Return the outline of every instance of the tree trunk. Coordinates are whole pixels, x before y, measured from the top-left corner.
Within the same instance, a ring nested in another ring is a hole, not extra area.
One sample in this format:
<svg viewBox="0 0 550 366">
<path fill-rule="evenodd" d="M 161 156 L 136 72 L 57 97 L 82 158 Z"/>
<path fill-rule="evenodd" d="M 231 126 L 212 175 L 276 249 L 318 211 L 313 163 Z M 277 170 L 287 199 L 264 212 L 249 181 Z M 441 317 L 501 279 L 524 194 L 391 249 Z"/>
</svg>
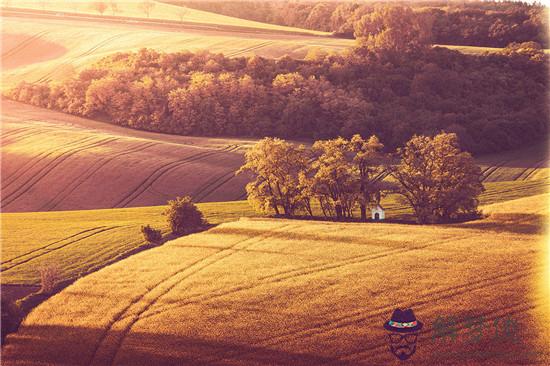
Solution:
<svg viewBox="0 0 550 366">
<path fill-rule="evenodd" d="M 362 221 L 366 222 L 367 221 L 366 210 L 366 206 L 365 204 L 361 204 L 360 206 L 361 220 Z"/>
<path fill-rule="evenodd" d="M 336 215 L 338 220 L 340 220 L 342 217 L 342 206 L 340 204 L 336 204 L 338 205 L 335 205 Z"/>
</svg>

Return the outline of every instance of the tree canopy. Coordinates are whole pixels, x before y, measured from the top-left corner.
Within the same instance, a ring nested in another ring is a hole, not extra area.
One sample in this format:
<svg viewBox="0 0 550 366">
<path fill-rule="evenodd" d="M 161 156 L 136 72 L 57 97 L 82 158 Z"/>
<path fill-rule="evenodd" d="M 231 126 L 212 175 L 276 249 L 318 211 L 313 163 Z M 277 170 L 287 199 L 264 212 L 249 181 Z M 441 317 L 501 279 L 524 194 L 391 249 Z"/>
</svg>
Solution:
<svg viewBox="0 0 550 366">
<path fill-rule="evenodd" d="M 456 134 L 441 133 L 433 137 L 421 136 L 414 136 L 400 151 L 401 163 L 391 168 L 393 176 L 399 184 L 400 192 L 413 209 L 419 223 L 424 223 L 448 221 L 460 215 L 476 215 L 478 203 L 477 196 L 484 190 L 481 180 L 481 171 L 470 154 L 460 150 Z"/>
<path fill-rule="evenodd" d="M 124 126 L 161 132 L 191 135 L 299 138 L 308 139 L 351 138 L 355 133 L 364 136 L 378 135 L 389 151 L 403 145 L 414 134 L 432 135 L 441 131 L 452 132 L 459 136 L 462 148 L 475 153 L 491 152 L 512 149 L 545 137 L 548 130 L 548 111 L 545 97 L 548 83 L 548 58 L 536 43 L 512 44 L 501 53 L 473 56 L 442 48 L 428 48 L 401 52 L 398 56 L 370 47 L 359 47 L 340 54 L 317 54 L 306 60 L 296 60 L 286 57 L 275 60 L 255 56 L 231 58 L 205 52 L 163 53 L 147 49 L 108 56 L 70 79 L 60 83 L 40 84 L 22 83 L 5 93 L 9 98 L 36 105 L 103 120 Z"/>
</svg>

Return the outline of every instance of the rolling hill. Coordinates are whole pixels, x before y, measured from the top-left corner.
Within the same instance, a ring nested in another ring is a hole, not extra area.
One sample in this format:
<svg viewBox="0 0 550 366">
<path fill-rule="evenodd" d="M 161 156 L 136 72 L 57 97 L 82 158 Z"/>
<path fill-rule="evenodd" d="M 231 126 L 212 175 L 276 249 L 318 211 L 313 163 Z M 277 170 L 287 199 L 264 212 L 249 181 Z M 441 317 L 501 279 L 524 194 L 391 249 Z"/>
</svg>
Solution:
<svg viewBox="0 0 550 366">
<path fill-rule="evenodd" d="M 174 240 L 162 246 L 128 258 L 81 279 L 35 309 L 26 319 L 17 333 L 10 335 L 3 351 L 3 364 L 113 364 L 117 365 L 203 363 L 233 364 L 290 363 L 296 365 L 327 364 L 387 364 L 392 361 L 382 326 L 395 307 L 413 307 L 418 318 L 425 323 L 412 364 L 511 365 L 521 363 L 544 365 L 550 361 L 548 353 L 531 351 L 548 345 L 550 334 L 544 325 L 548 320 L 550 270 L 543 225 L 548 219 L 546 194 L 484 207 L 490 216 L 483 220 L 461 225 L 431 226 L 384 224 L 349 224 L 287 220 L 247 219 L 221 225 L 209 231 Z M 433 326 L 438 316 L 455 316 L 457 341 L 442 346 Z M 487 327 L 478 343 L 468 343 L 468 318 L 482 316 Z M 517 338 L 494 337 L 493 325 L 504 319 L 513 319 L 517 325 Z"/>
<path fill-rule="evenodd" d="M 178 195 L 191 195 L 198 202 L 234 201 L 245 198 L 244 187 L 250 177 L 233 175 L 244 161 L 243 152 L 255 140 L 191 137 L 170 135 L 134 130 L 9 101 L 3 101 L 3 124 L 1 153 L 3 158 L 2 173 L 2 212 L 73 210 L 161 205 Z M 535 188 L 539 194 L 546 189 L 550 171 L 546 145 L 541 143 L 519 151 L 485 156 L 478 159 L 484 174 L 484 183 L 509 182 L 511 192 L 518 191 L 521 197 Z M 388 203 L 389 207 L 401 207 L 392 201 Z M 524 186 L 512 182 L 526 182 Z"/>
<path fill-rule="evenodd" d="M 178 195 L 192 195 L 197 202 L 235 200 L 244 197 L 244 186 L 248 180 L 248 176 L 235 176 L 235 172 L 244 161 L 239 140 L 234 140 L 167 137 L 158 134 L 113 127 L 102 130 L 94 127 L 104 124 L 73 117 L 67 119 L 64 114 L 40 111 L 38 120 L 20 118 L 15 111 L 9 112 L 4 109 L 2 139 L 2 212 L 65 210 L 159 205 Z M 26 106 L 12 104 L 22 108 Z M 8 101 L 4 106 L 11 106 Z"/>
<path fill-rule="evenodd" d="M 6 88 L 24 80 L 28 82 L 43 82 L 64 80 L 84 67 L 105 56 L 117 52 L 134 51 L 143 48 L 150 48 L 166 52 L 207 50 L 214 53 L 223 53 L 229 57 L 258 55 L 266 57 L 277 58 L 287 55 L 297 58 L 304 58 L 310 49 L 319 49 L 339 51 L 352 46 L 354 41 L 322 36 L 298 34 L 270 29 L 268 33 L 260 26 L 247 31 L 214 27 L 204 27 L 166 28 L 161 25 L 143 25 L 136 21 L 129 23 L 108 23 L 98 19 L 87 20 L 58 17 L 44 19 L 28 17 L 9 17 L 3 16 L 2 47 L 2 87 Z M 215 15 L 211 20 L 217 20 Z"/>
<path fill-rule="evenodd" d="M 64 12 L 77 15 L 91 15 L 106 18 L 140 18 L 145 21 L 156 20 L 160 20 L 175 21 L 185 23 L 207 24 L 225 26 L 236 26 L 268 31 L 291 32 L 296 32 L 315 35 L 329 35 L 329 33 L 298 28 L 282 26 L 236 18 L 215 13 L 177 6 L 157 1 L 149 1 L 152 5 L 149 15 L 145 13 L 142 5 L 144 1 L 136 0 L 118 0 L 113 2 L 116 4 L 115 11 L 109 2 L 105 2 L 107 6 L 102 15 L 94 5 L 94 1 L 75 1 L 51 0 L 47 1 L 37 0 L 19 0 L 16 2 L 4 1 L 1 5 L 20 10 L 29 9 L 44 12 Z"/>
<path fill-rule="evenodd" d="M 40 285 L 40 274 L 38 269 L 44 266 L 56 266 L 60 281 L 73 280 L 138 251 L 149 248 L 140 231 L 141 225 L 150 225 L 161 230 L 168 237 L 169 228 L 165 216 L 161 215 L 166 206 L 154 206 L 134 208 L 73 211 L 15 213 L 5 213 L 1 214 L 3 243 L 1 253 L 1 285 Z M 244 200 L 239 202 L 201 203 L 199 207 L 210 224 L 216 224 L 237 220 L 241 217 L 253 216 L 254 212 Z"/>
</svg>

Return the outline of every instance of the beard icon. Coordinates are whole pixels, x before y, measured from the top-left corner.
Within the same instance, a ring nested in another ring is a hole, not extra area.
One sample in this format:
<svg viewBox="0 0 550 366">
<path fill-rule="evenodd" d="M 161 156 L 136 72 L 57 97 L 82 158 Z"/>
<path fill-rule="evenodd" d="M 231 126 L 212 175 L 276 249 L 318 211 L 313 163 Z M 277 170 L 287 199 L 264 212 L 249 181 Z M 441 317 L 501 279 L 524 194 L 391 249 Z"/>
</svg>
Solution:
<svg viewBox="0 0 550 366">
<path fill-rule="evenodd" d="M 408 359 L 415 353 L 416 349 L 416 345 L 418 333 L 403 334 L 393 333 L 388 334 L 389 344 L 391 353 L 398 358 L 403 361 Z"/>
<path fill-rule="evenodd" d="M 417 320 L 411 308 L 404 311 L 400 309 L 396 309 L 393 313 L 391 319 L 384 324 L 384 328 L 389 331 L 388 338 L 390 351 L 394 356 L 403 361 L 409 359 L 416 351 L 417 346 L 418 332 L 423 328 L 423 323 Z"/>
</svg>

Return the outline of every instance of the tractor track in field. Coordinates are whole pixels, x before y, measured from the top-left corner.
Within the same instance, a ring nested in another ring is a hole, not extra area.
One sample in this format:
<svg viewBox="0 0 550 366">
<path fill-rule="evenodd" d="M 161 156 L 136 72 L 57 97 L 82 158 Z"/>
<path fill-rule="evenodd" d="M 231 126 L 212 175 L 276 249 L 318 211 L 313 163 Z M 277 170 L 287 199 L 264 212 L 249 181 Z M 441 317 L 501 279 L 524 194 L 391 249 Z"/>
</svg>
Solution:
<svg viewBox="0 0 550 366">
<path fill-rule="evenodd" d="M 286 341 L 319 335 L 332 331 L 361 323 L 359 322 L 375 321 L 394 310 L 394 305 L 378 307 L 373 311 L 366 314 L 362 311 L 358 311 L 342 316 L 338 318 L 321 322 L 305 328 L 289 331 L 285 333 L 269 337 L 253 344 L 253 346 L 266 347 L 274 346 Z M 412 302 L 406 306 L 417 308 L 460 295 L 469 293 L 473 290 L 478 290 L 494 286 L 495 282 L 489 281 L 500 280 L 500 283 L 504 283 L 512 279 L 517 279 L 526 277 L 534 273 L 536 268 L 531 268 L 520 272 L 516 271 L 455 286 L 438 291 L 429 292 L 418 295 L 419 300 Z M 225 359 L 245 356 L 253 352 L 221 355 L 216 361 L 222 361 Z M 382 343 L 372 348 L 377 348 L 381 346 L 387 346 L 387 343 Z M 438 297 L 433 295 L 442 295 Z"/>
<path fill-rule="evenodd" d="M 31 254 L 35 252 L 46 248 L 50 246 L 75 237 L 84 233 L 86 233 L 90 231 L 99 229 L 104 227 L 106 226 L 100 226 L 96 227 L 84 230 L 69 236 L 55 241 L 48 244 L 42 247 L 37 248 L 23 254 L 17 256 L 5 261 L 2 261 L 0 264 L 3 265 L 11 262 L 22 257 L 24 257 Z"/>
<path fill-rule="evenodd" d="M 184 158 L 164 164 L 156 169 L 151 173 L 139 184 L 114 205 L 113 207 L 125 207 L 145 192 L 159 179 L 164 175 L 174 170 L 191 163 L 205 159 L 205 158 L 220 154 L 231 152 L 239 148 L 237 146 L 232 146 L 222 149 L 215 149 L 192 154 Z"/>
<path fill-rule="evenodd" d="M 529 186 L 523 185 L 519 187 L 513 187 L 508 189 L 502 190 L 497 190 L 484 193 L 479 197 L 485 200 L 485 199 L 494 197 L 498 197 L 502 198 L 503 194 L 507 193 L 520 192 L 529 191 L 530 188 L 535 187 L 541 187 L 550 185 L 550 180 L 540 180 L 542 181 L 532 180 L 534 181 L 529 181 L 525 184 L 529 184 Z M 529 194 L 525 196 L 530 196 Z"/>
<path fill-rule="evenodd" d="M 238 292 L 252 289 L 263 285 L 270 284 L 328 270 L 332 270 L 349 265 L 359 264 L 397 254 L 407 253 L 412 251 L 421 250 L 440 245 L 442 245 L 466 239 L 476 234 L 472 234 L 468 235 L 464 235 L 443 240 L 436 243 L 428 244 L 412 248 L 396 248 L 382 251 L 375 253 L 367 254 L 345 259 L 339 261 L 308 266 L 281 272 L 272 275 L 261 277 L 255 282 L 250 284 L 237 286 L 223 291 L 215 290 L 207 294 L 202 294 L 189 297 L 182 301 L 164 307 L 148 314 L 144 318 L 157 315 L 173 308 L 178 308 L 190 304 L 194 304 L 233 294 Z M 518 221 L 519 223 L 531 220 L 529 219 Z"/>
<path fill-rule="evenodd" d="M 542 159 L 536 163 L 534 167 L 531 167 L 526 169 L 517 176 L 514 180 L 520 180 L 524 181 L 528 180 L 530 176 L 531 176 L 539 170 L 547 161 L 547 159 Z"/>
<path fill-rule="evenodd" d="M 226 57 L 234 57 L 243 54 L 247 52 L 254 51 L 258 49 L 262 48 L 274 43 L 273 41 L 267 41 L 259 44 L 242 49 L 228 54 Z"/>
<path fill-rule="evenodd" d="M 44 127 L 39 128 L 33 127 L 32 128 L 33 130 L 26 133 L 24 132 L 26 131 L 18 131 L 20 132 L 9 136 L 7 141 L 4 140 L 4 137 L 2 137 L 2 142 L 1 146 L 4 147 L 18 142 L 34 136 L 37 135 L 49 132 L 52 130 Z"/>
<path fill-rule="evenodd" d="M 100 338 L 95 348 L 91 358 L 88 364 L 91 365 L 95 364 L 100 365 L 113 364 L 125 338 L 135 323 L 140 320 L 141 315 L 153 306 L 159 299 L 167 294 L 174 288 L 193 275 L 211 266 L 232 255 L 236 250 L 238 246 L 254 239 L 267 240 L 271 236 L 269 231 L 260 238 L 256 237 L 248 238 L 238 241 L 228 248 L 221 248 L 220 250 L 199 259 L 189 265 L 174 272 L 164 278 L 154 286 L 131 301 L 125 308 L 120 311 L 110 323 Z M 113 327 L 119 322 L 129 318 L 125 316 L 131 308 L 138 305 L 138 303 L 163 285 L 167 285 L 166 289 L 158 290 L 161 292 L 153 297 L 143 306 L 131 315 L 131 319 L 129 319 L 129 324 L 123 327 L 122 331 L 112 334 L 115 338 L 113 343 L 112 349 L 107 351 L 108 354 L 103 356 L 98 362 L 95 362 L 104 342 L 112 332 Z M 278 231 L 286 228 L 292 224 L 286 224 L 277 228 Z M 257 240 L 244 246 L 247 247 L 258 242 Z M 180 274 L 182 278 L 174 278 Z"/>
<path fill-rule="evenodd" d="M 207 197 L 214 192 L 219 188 L 235 177 L 235 170 L 233 170 L 223 174 L 212 179 L 204 185 L 199 188 L 192 196 L 194 202 L 201 202 Z"/>
<path fill-rule="evenodd" d="M 1 134 L 0 138 L 4 139 L 5 138 L 11 136 L 15 134 L 16 135 L 26 130 L 31 129 L 34 127 L 32 126 L 28 126 L 26 127 L 22 127 L 10 130 Z"/>
<path fill-rule="evenodd" d="M 53 210 L 66 198 L 82 184 L 107 164 L 121 156 L 143 151 L 151 147 L 160 144 L 157 142 L 146 142 L 136 146 L 132 147 L 114 154 L 96 160 L 89 166 L 87 170 L 80 174 L 78 178 L 72 181 L 55 196 L 41 207 L 38 211 L 49 211 Z"/>
<path fill-rule="evenodd" d="M 2 197 L 1 208 L 5 208 L 31 189 L 35 185 L 46 176 L 54 169 L 66 160 L 73 155 L 86 150 L 104 145 L 119 139 L 119 138 L 108 137 L 96 142 L 88 144 L 61 154 L 49 162 L 39 170 L 39 172 L 34 175 L 14 191 L 5 197 Z"/>
<path fill-rule="evenodd" d="M 114 226 L 108 227 L 104 226 L 96 228 L 97 230 L 92 233 L 87 234 L 75 240 L 73 240 L 51 249 L 47 248 L 51 246 L 56 244 L 54 243 L 49 245 L 33 251 L 36 252 L 40 250 L 44 252 L 18 262 L 10 266 L 1 269 L 3 273 L 9 270 L 17 267 L 28 262 L 64 248 L 72 244 L 80 242 L 80 241 L 104 232 L 119 228 L 124 226 Z M 89 229 L 88 232 L 95 229 Z"/>
<path fill-rule="evenodd" d="M 22 176 L 35 166 L 54 154 L 58 152 L 64 152 L 67 148 L 71 148 L 90 141 L 96 138 L 92 136 L 88 136 L 77 140 L 75 140 L 64 145 L 41 153 L 33 157 L 18 168 L 9 176 L 4 180 L 2 189 L 8 188 Z"/>
<path fill-rule="evenodd" d="M 507 163 L 508 163 L 513 160 L 503 160 L 497 164 L 489 167 L 483 171 L 482 172 L 482 177 L 483 175 L 482 182 L 486 182 L 489 177 L 490 176 L 496 172 L 496 171 L 502 167 Z"/>
<path fill-rule="evenodd" d="M 254 283 L 238 286 L 228 289 L 215 290 L 207 294 L 194 295 L 185 299 L 185 301 L 180 301 L 164 307 L 156 311 L 146 315 L 146 317 L 157 315 L 173 308 L 178 308 L 186 305 L 198 303 L 233 294 L 258 287 L 304 276 L 330 270 L 341 268 L 345 266 L 365 263 L 374 260 L 398 254 L 406 253 L 417 250 L 422 250 L 431 247 L 469 238 L 472 235 L 466 235 L 459 237 L 453 237 L 438 242 L 412 248 L 394 248 L 374 253 L 366 254 L 331 262 L 312 265 L 289 270 L 258 278 Z"/>
<path fill-rule="evenodd" d="M 125 32 L 127 33 L 117 34 L 106 39 L 100 42 L 84 52 L 71 58 L 71 59 L 63 62 L 58 65 L 52 70 L 47 73 L 38 79 L 34 82 L 35 84 L 40 83 L 46 83 L 52 80 L 49 78 L 58 70 L 63 67 L 70 64 L 75 61 L 86 56 L 89 56 L 102 47 L 108 44 L 114 40 L 130 34 L 135 34 L 132 32 Z"/>
<path fill-rule="evenodd" d="M 479 197 L 481 201 L 482 200 L 489 199 L 493 197 L 502 197 L 503 194 L 507 193 L 520 192 L 524 192 L 529 190 L 529 188 L 534 187 L 549 185 L 550 181 L 542 180 L 533 180 L 527 181 L 528 186 L 524 185 L 503 190 L 491 190 L 483 192 Z M 386 207 L 386 211 L 390 212 L 394 212 L 400 210 L 408 209 L 412 209 L 412 207 L 407 205 L 389 205 L 384 207 Z M 489 203 L 483 203 L 484 205 L 494 203 L 493 201 Z M 530 196 L 529 194 L 525 196 Z M 246 195 L 243 196 L 246 197 Z"/>
<path fill-rule="evenodd" d="M 25 48 L 36 40 L 40 39 L 43 36 L 51 32 L 52 31 L 44 30 L 33 35 L 20 43 L 11 49 L 3 53 L 2 52 L 1 58 L 4 59 L 9 57 L 17 53 L 23 49 Z"/>
</svg>

